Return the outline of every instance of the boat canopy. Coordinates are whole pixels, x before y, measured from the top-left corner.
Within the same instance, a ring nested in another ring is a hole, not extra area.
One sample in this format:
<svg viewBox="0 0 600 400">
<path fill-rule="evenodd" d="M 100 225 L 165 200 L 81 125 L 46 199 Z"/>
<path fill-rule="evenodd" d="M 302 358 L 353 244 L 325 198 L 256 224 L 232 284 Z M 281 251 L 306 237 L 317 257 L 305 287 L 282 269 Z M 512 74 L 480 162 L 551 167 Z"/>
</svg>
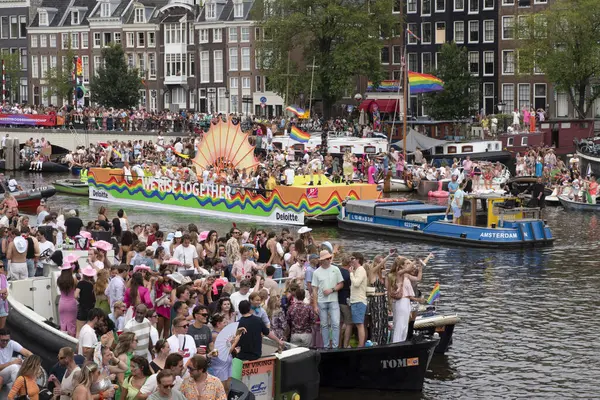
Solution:
<svg viewBox="0 0 600 400">
<path fill-rule="evenodd" d="M 406 151 L 410 152 L 414 152 L 417 147 L 423 150 L 428 150 L 434 147 L 444 145 L 447 141 L 435 139 L 422 134 L 411 128 L 410 128 L 406 138 Z M 403 140 L 399 140 L 391 144 L 399 149 L 403 149 Z"/>
</svg>

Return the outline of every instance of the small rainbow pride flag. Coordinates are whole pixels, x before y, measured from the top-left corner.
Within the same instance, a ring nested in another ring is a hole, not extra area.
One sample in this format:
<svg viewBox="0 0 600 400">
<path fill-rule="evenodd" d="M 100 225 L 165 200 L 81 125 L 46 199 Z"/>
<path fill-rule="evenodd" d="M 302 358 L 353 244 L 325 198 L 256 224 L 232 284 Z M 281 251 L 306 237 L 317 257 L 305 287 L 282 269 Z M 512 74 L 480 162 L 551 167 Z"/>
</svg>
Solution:
<svg viewBox="0 0 600 400">
<path fill-rule="evenodd" d="M 427 304 L 431 304 L 440 297 L 440 287 L 439 282 L 436 282 L 427 300 Z"/>
<path fill-rule="evenodd" d="M 410 93 L 414 94 L 432 92 L 444 90 L 443 89 L 444 82 L 440 79 L 432 75 L 413 72 L 409 70 L 408 74 L 408 78 L 410 86 Z"/>
<path fill-rule="evenodd" d="M 286 111 L 290 111 L 291 112 L 299 118 L 308 118 L 309 114 L 308 112 L 301 108 L 296 106 L 288 106 L 287 108 L 286 106 Z"/>
<path fill-rule="evenodd" d="M 397 92 L 399 89 L 399 83 L 398 81 L 390 80 L 382 80 L 377 87 L 375 87 L 372 81 L 368 81 L 367 91 L 386 92 Z"/>
<path fill-rule="evenodd" d="M 297 141 L 301 143 L 305 143 L 309 141 L 310 137 L 309 133 L 303 131 L 297 127 L 296 126 L 292 126 L 290 133 L 290 138 Z"/>
</svg>

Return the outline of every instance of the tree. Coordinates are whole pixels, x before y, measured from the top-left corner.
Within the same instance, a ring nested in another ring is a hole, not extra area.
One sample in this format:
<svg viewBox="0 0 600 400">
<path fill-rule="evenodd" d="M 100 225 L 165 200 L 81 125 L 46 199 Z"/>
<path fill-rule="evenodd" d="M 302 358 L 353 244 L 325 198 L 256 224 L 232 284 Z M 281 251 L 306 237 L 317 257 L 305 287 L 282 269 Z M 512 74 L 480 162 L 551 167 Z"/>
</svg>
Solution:
<svg viewBox="0 0 600 400">
<path fill-rule="evenodd" d="M 383 77 L 381 62 L 382 36 L 390 36 L 393 24 L 398 22 L 392 14 L 393 0 L 369 1 L 341 0 L 265 0 L 255 6 L 253 17 L 264 32 L 264 39 L 258 42 L 259 51 L 262 56 L 263 66 L 272 90 L 284 96 L 289 86 L 290 98 L 304 92 L 308 99 L 311 81 L 312 62 L 315 61 L 313 98 L 321 97 L 324 113 L 328 116 L 334 103 L 348 93 L 353 93 L 356 76 L 363 75 L 376 82 L 380 82 Z M 290 105 L 291 99 L 285 99 Z"/>
<path fill-rule="evenodd" d="M 432 117 L 439 120 L 459 120 L 470 117 L 474 107 L 477 108 L 478 100 L 477 91 L 472 88 L 477 88 L 479 84 L 478 80 L 472 76 L 469 70 L 468 54 L 466 48 L 457 46 L 455 42 L 446 43 L 441 47 L 435 76 L 441 79 L 444 83 L 444 91 L 429 93 L 424 95 L 424 103 Z"/>
<path fill-rule="evenodd" d="M 517 31 L 522 41 L 518 54 L 519 73 L 531 73 L 535 67 L 544 72 L 550 82 L 554 84 L 557 90 L 566 92 L 579 118 L 584 119 L 589 116 L 592 104 L 600 95 L 600 86 L 597 81 L 600 76 L 600 0 L 557 0 L 546 11 L 525 17 L 517 27 Z"/>
<path fill-rule="evenodd" d="M 6 88 L 9 92 L 9 96 L 7 96 L 7 100 L 11 100 L 12 102 L 17 101 L 19 95 L 20 83 L 20 79 L 23 75 L 21 62 L 19 53 L 6 53 L 1 56 L 4 62 L 6 79 Z"/>
<path fill-rule="evenodd" d="M 120 44 L 112 44 L 108 47 L 105 47 L 102 51 L 102 62 L 97 72 L 97 75 L 91 82 L 90 88 L 91 92 L 91 100 L 104 107 L 125 108 L 131 108 L 138 105 L 140 96 L 138 91 L 142 88 L 142 84 L 138 69 L 134 68 L 129 69 L 125 59 L 125 55 L 123 49 Z"/>
<path fill-rule="evenodd" d="M 73 67 L 73 59 L 75 54 L 69 45 L 65 59 L 65 64 L 60 67 L 50 68 L 47 73 L 46 78 L 48 85 L 48 96 L 57 96 L 57 98 L 70 103 L 73 95 L 74 82 L 72 77 Z"/>
</svg>

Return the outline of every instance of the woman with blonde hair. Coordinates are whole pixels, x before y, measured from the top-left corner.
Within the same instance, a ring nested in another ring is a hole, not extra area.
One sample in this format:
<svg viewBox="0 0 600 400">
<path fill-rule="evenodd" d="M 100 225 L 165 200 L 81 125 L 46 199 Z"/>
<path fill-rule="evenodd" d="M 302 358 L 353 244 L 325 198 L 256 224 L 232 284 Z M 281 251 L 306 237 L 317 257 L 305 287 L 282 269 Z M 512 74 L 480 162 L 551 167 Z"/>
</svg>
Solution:
<svg viewBox="0 0 600 400">
<path fill-rule="evenodd" d="M 117 373 L 117 380 L 120 386 L 125 381 L 127 381 L 131 375 L 131 361 L 134 355 L 134 351 L 137 345 L 137 340 L 133 332 L 124 332 L 119 336 L 119 340 L 114 352 L 115 357 L 122 361 L 127 366 L 127 370 L 122 373 Z M 118 390 L 116 394 L 116 398 L 119 399 L 120 397 L 120 390 Z"/>
<path fill-rule="evenodd" d="M 94 286 L 94 290 L 96 299 L 95 307 L 102 309 L 108 316 L 111 312 L 110 307 L 109 300 L 105 293 L 109 283 L 109 270 L 103 269 L 98 271 L 97 275 L 97 279 Z"/>
<path fill-rule="evenodd" d="M 367 272 L 367 306 L 368 326 L 371 341 L 378 344 L 387 344 L 388 340 L 388 303 L 386 299 L 386 293 L 385 278 L 382 273 L 388 260 L 394 253 L 392 252 L 385 258 L 379 255 L 370 263 L 366 263 L 365 268 Z"/>
<path fill-rule="evenodd" d="M 415 298 L 415 294 L 412 286 L 411 281 L 420 281 L 422 276 L 422 265 L 416 266 L 415 263 L 404 257 L 399 256 L 395 259 L 387 278 L 387 290 L 393 306 L 393 317 L 394 325 L 392 343 L 405 341 L 408 333 L 408 328 L 411 310 L 410 300 Z M 418 267 L 417 277 L 410 274 Z"/>
<path fill-rule="evenodd" d="M 269 318 L 270 322 L 270 330 L 274 332 L 277 337 L 282 340 L 287 340 L 289 330 L 289 326 L 287 321 L 286 316 L 281 307 L 281 297 L 278 293 L 274 293 L 269 297 L 267 304 L 267 314 Z"/>
<path fill-rule="evenodd" d="M 36 381 L 40 371 L 41 365 L 41 358 L 36 355 L 31 355 L 25 359 L 19 370 L 18 375 L 8 395 L 8 399 L 11 400 L 15 399 L 15 397 L 28 396 L 29 399 L 34 400 L 39 400 L 39 388 Z"/>
<path fill-rule="evenodd" d="M 91 390 L 92 385 L 99 381 L 101 373 L 100 369 L 96 363 L 91 362 L 82 367 L 79 379 L 72 394 L 72 400 L 93 400 Z M 114 389 L 112 386 L 107 390 L 100 393 L 101 397 L 106 398 L 111 398 L 114 393 Z"/>
</svg>

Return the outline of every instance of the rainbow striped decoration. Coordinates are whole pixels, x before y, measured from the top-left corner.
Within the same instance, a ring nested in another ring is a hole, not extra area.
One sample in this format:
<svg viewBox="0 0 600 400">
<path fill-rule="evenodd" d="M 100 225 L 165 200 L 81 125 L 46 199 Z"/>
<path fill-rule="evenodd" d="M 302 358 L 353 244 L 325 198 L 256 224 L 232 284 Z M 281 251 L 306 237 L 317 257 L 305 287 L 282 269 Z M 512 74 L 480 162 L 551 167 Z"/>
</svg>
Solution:
<svg viewBox="0 0 600 400">
<path fill-rule="evenodd" d="M 415 94 L 433 92 L 444 90 L 443 86 L 444 82 L 440 79 L 432 75 L 427 74 L 423 74 L 410 71 L 408 73 L 408 78 L 410 86 L 410 93 Z"/>
<path fill-rule="evenodd" d="M 297 141 L 301 143 L 305 143 L 309 141 L 310 137 L 309 133 L 303 131 L 297 127 L 296 126 L 292 126 L 290 133 L 290 138 Z"/>
<path fill-rule="evenodd" d="M 374 85 L 372 81 L 368 81 L 367 91 L 370 92 L 395 92 L 399 91 L 400 85 L 398 81 L 390 80 L 383 80 L 385 81 L 381 81 L 377 87 L 374 87 Z"/>
<path fill-rule="evenodd" d="M 286 111 L 290 111 L 291 112 L 299 118 L 304 119 L 309 118 L 310 115 L 309 112 L 299 107 L 295 106 L 288 106 L 287 108 L 286 106 Z"/>
<path fill-rule="evenodd" d="M 440 287 L 439 282 L 436 282 L 427 300 L 427 304 L 431 304 L 440 297 Z"/>
</svg>

